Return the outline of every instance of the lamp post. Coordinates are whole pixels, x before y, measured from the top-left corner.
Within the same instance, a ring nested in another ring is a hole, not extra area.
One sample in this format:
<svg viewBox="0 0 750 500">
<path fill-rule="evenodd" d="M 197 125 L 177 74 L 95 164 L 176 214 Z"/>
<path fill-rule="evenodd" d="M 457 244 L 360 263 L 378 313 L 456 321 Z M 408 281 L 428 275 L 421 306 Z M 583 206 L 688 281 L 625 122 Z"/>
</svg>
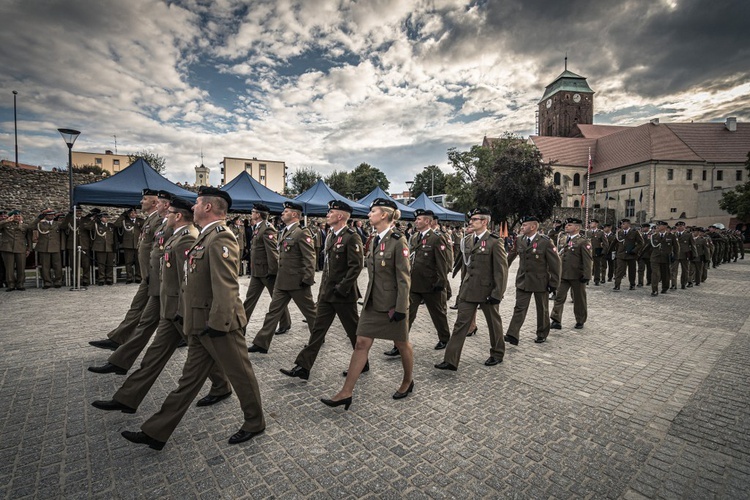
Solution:
<svg viewBox="0 0 750 500">
<path fill-rule="evenodd" d="M 69 149 L 68 161 L 69 183 L 69 195 L 70 209 L 72 213 L 73 221 L 73 239 L 72 250 L 73 254 L 72 285 L 71 291 L 80 291 L 80 279 L 79 275 L 80 259 L 79 255 L 80 249 L 78 248 L 76 239 L 77 235 L 77 216 L 74 205 L 73 196 L 73 182 L 72 159 L 72 148 L 76 140 L 80 134 L 78 130 L 61 128 L 57 130 L 59 131 Z"/>
<path fill-rule="evenodd" d="M 17 119 L 17 111 L 16 100 L 18 92 L 13 89 L 14 111 L 14 120 L 15 142 L 15 165 L 18 169 L 18 142 Z"/>
<path fill-rule="evenodd" d="M 413 180 L 409 180 L 411 181 L 406 181 L 408 192 L 407 199 L 407 203 L 410 203 L 411 201 L 411 189 L 414 182 Z"/>
</svg>

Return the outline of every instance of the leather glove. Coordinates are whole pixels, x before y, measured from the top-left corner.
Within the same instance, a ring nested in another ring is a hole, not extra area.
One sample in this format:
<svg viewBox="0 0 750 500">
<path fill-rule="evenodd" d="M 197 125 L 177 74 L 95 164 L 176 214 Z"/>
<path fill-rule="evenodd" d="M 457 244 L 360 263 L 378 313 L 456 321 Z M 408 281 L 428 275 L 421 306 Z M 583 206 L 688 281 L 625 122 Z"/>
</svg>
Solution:
<svg viewBox="0 0 750 500">
<path fill-rule="evenodd" d="M 500 304 L 501 300 L 494 298 L 492 296 L 488 296 L 485 303 L 495 305 Z"/>
<path fill-rule="evenodd" d="M 435 285 L 432 287 L 432 291 L 435 292 L 442 292 L 444 289 L 444 287 L 440 285 Z"/>
<path fill-rule="evenodd" d="M 582 277 L 578 279 L 580 283 L 589 284 L 589 279 Z"/>
<path fill-rule="evenodd" d="M 181 325 L 185 324 L 184 323 L 184 320 L 182 316 L 179 314 L 178 314 L 174 317 L 173 321 Z"/>
<path fill-rule="evenodd" d="M 557 288 L 548 285 L 547 287 L 547 291 L 550 293 L 556 293 Z"/>
<path fill-rule="evenodd" d="M 390 319 L 391 322 L 399 322 L 405 319 L 407 314 L 395 311 L 392 315 Z"/>
<path fill-rule="evenodd" d="M 200 335 L 207 335 L 212 338 L 214 338 L 226 336 L 227 332 L 224 332 L 213 329 L 209 327 L 205 327 L 207 328 L 203 330 Z"/>
</svg>

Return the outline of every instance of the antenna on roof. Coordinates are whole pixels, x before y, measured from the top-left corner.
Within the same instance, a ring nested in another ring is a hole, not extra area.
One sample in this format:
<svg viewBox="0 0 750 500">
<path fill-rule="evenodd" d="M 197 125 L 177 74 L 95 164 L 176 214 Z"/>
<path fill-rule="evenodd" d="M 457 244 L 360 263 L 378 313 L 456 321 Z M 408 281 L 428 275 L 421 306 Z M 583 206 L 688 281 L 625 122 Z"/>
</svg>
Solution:
<svg viewBox="0 0 750 500">
<path fill-rule="evenodd" d="M 114 139 L 115 154 L 117 154 L 117 144 L 116 135 L 113 135 Z"/>
<path fill-rule="evenodd" d="M 200 154 L 201 160 L 201 165 L 205 164 L 204 163 L 204 154 L 203 156 L 202 147 L 201 150 Z"/>
<path fill-rule="evenodd" d="M 567 65 L 568 57 L 567 52 L 566 50 L 564 61 L 564 68 L 566 72 L 567 70 Z"/>
</svg>

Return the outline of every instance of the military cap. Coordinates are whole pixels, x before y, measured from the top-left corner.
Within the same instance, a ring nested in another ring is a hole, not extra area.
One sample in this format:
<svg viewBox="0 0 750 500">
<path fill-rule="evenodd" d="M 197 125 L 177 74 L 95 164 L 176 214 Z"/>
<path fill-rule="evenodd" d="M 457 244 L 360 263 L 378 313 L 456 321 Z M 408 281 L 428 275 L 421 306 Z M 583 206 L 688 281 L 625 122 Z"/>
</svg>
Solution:
<svg viewBox="0 0 750 500">
<path fill-rule="evenodd" d="M 262 212 L 269 213 L 270 211 L 269 207 L 266 205 L 262 203 L 254 203 L 253 206 L 253 210 L 257 211 L 258 212 Z"/>
<path fill-rule="evenodd" d="M 347 212 L 351 214 L 353 211 L 352 207 L 344 201 L 335 199 L 328 202 L 328 208 L 329 210 L 333 209 Z"/>
<path fill-rule="evenodd" d="M 21 213 L 21 211 L 17 209 L 9 211 L 7 215 L 9 216 L 20 215 Z"/>
<path fill-rule="evenodd" d="M 102 213 L 101 209 L 97 208 L 94 208 L 90 211 L 89 216 L 94 215 L 98 215 Z"/>
<path fill-rule="evenodd" d="M 538 218 L 534 216 L 526 216 L 521 219 L 521 223 L 530 222 L 535 222 L 539 223 L 540 222 Z"/>
<path fill-rule="evenodd" d="M 642 223 L 641 226 L 643 228 L 650 228 L 651 226 L 651 224 L 649 223 Z"/>
<path fill-rule="evenodd" d="M 171 202 L 171 207 L 177 209 L 190 211 L 194 205 L 193 202 L 183 198 L 175 196 Z"/>
<path fill-rule="evenodd" d="M 470 217 L 476 215 L 487 215 L 487 216 L 491 215 L 490 209 L 478 207 L 468 213 Z"/>
<path fill-rule="evenodd" d="M 55 210 L 54 210 L 50 208 L 46 208 L 48 209 L 44 209 L 40 214 L 40 216 L 54 215 L 56 213 Z"/>
<path fill-rule="evenodd" d="M 684 221 L 679 221 L 675 223 L 675 226 L 684 226 L 686 225 Z"/>
<path fill-rule="evenodd" d="M 571 217 L 566 219 L 566 224 L 582 224 L 582 220 L 580 219 Z"/>
<path fill-rule="evenodd" d="M 106 212 L 101 212 L 99 215 L 100 218 L 109 218 L 109 214 Z"/>
<path fill-rule="evenodd" d="M 606 223 L 601 227 L 606 228 L 611 228 L 612 226 L 612 224 L 610 223 Z"/>
<path fill-rule="evenodd" d="M 428 216 L 433 218 L 437 218 L 432 210 L 418 209 L 416 209 L 414 213 L 415 217 L 424 216 Z"/>
<path fill-rule="evenodd" d="M 562 221 L 560 219 L 556 219 L 551 222 L 554 224 L 562 224 Z"/>
<path fill-rule="evenodd" d="M 171 202 L 174 197 L 175 196 L 171 193 L 167 191 L 163 190 L 159 190 L 157 195 L 159 199 L 164 199 Z"/>
<path fill-rule="evenodd" d="M 668 223 L 664 221 L 656 221 L 656 225 L 661 226 L 668 226 Z"/>
<path fill-rule="evenodd" d="M 159 191 L 157 190 L 152 189 L 148 188 L 146 188 L 142 190 L 142 196 L 158 196 Z"/>
<path fill-rule="evenodd" d="M 598 224 L 600 221 L 597 219 L 591 219 L 590 222 L 594 222 Z"/>
<path fill-rule="evenodd" d="M 224 199 L 227 203 L 229 209 L 232 203 L 231 196 L 226 192 L 217 188 L 205 186 L 201 186 L 198 192 L 198 196 L 203 196 L 218 197 Z"/>
<path fill-rule="evenodd" d="M 624 223 L 629 223 L 632 221 L 628 218 L 624 218 L 619 222 Z"/>
<path fill-rule="evenodd" d="M 701 227 L 695 227 L 691 230 L 694 232 L 705 232 L 705 228 Z"/>
<path fill-rule="evenodd" d="M 388 207 L 395 210 L 397 206 L 394 200 L 385 198 L 377 198 L 370 203 L 370 208 L 377 207 Z"/>
<path fill-rule="evenodd" d="M 284 208 L 294 210 L 301 212 L 305 211 L 304 210 L 303 206 L 297 203 L 290 201 L 288 201 L 283 203 Z"/>
</svg>

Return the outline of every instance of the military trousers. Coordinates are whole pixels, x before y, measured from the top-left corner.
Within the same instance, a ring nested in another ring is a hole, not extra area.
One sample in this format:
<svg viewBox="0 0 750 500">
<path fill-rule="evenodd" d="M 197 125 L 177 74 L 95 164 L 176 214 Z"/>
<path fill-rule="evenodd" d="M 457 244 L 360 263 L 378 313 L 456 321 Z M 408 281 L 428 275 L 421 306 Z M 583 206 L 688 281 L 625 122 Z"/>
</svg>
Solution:
<svg viewBox="0 0 750 500">
<path fill-rule="evenodd" d="M 250 432 L 259 432 L 265 429 L 260 390 L 248 356 L 247 347 L 242 328 L 217 337 L 192 334 L 188 335 L 188 354 L 177 388 L 168 395 L 159 411 L 142 424 L 141 429 L 144 433 L 154 439 L 164 442 L 168 440 L 204 384 L 206 379 L 216 364 L 222 370 L 233 387 L 240 402 L 244 421 L 241 429 Z"/>
<path fill-rule="evenodd" d="M 100 252 L 96 251 L 97 269 L 97 283 L 113 283 L 113 273 L 115 254 L 112 252 Z"/>
<path fill-rule="evenodd" d="M 513 314 L 506 334 L 518 340 L 520 336 L 520 330 L 525 320 L 530 303 L 531 298 L 533 295 L 536 305 L 537 324 L 536 337 L 546 338 L 549 334 L 550 328 L 548 292 L 544 291 L 540 292 L 531 292 L 516 288 L 516 302 L 514 307 Z"/>
<path fill-rule="evenodd" d="M 275 332 L 276 326 L 280 320 L 289 302 L 293 300 L 307 321 L 308 328 L 311 335 L 315 321 L 316 311 L 316 307 L 311 294 L 311 287 L 308 286 L 301 289 L 284 291 L 277 288 L 274 289 L 268 312 L 265 317 L 264 324 L 258 332 L 253 340 L 253 344 L 264 349 L 269 349 L 272 340 Z"/>
<path fill-rule="evenodd" d="M 636 282 L 636 270 L 637 264 L 635 259 L 624 259 L 618 258 L 616 266 L 617 268 L 615 276 L 615 287 L 619 287 L 627 271 L 628 279 L 631 286 L 635 286 Z"/>
<path fill-rule="evenodd" d="M 503 337 L 503 329 L 501 317 L 499 311 L 499 304 L 495 304 L 468 302 L 459 299 L 458 306 L 458 315 L 445 351 L 444 361 L 456 367 L 459 366 L 462 349 L 467 335 L 473 322 L 477 309 L 480 308 L 484 314 L 489 331 L 490 345 L 490 355 L 498 360 L 503 360 L 505 349 L 505 343 Z"/>
<path fill-rule="evenodd" d="M 37 252 L 41 267 L 41 273 L 44 285 L 48 287 L 54 285 L 61 286 L 62 282 L 62 262 L 60 252 Z M 52 276 L 54 273 L 54 279 Z"/>
<path fill-rule="evenodd" d="M 185 339 L 180 325 L 169 319 L 161 318 L 153 341 L 145 353 L 139 368 L 130 375 L 114 395 L 114 400 L 131 408 L 137 409 L 172 356 L 181 341 Z M 209 396 L 221 396 L 231 392 L 231 385 L 218 364 L 215 364 L 208 376 L 212 384 Z"/>
<path fill-rule="evenodd" d="M 593 278 L 596 283 L 606 282 L 606 269 L 607 271 L 606 257 L 603 255 L 593 256 Z"/>
<path fill-rule="evenodd" d="M 605 259 L 605 260 L 607 264 L 607 269 L 606 273 L 608 281 L 612 281 L 613 277 L 615 273 L 616 263 L 616 259 L 606 258 Z"/>
<path fill-rule="evenodd" d="M 677 280 L 679 268 L 679 261 L 675 259 L 674 261 L 669 264 L 669 273 L 671 285 L 675 288 L 677 285 Z"/>
<path fill-rule="evenodd" d="M 132 336 L 124 343 L 117 348 L 109 357 L 108 362 L 126 370 L 130 369 L 153 335 L 159 325 L 160 315 L 160 296 L 150 296 L 144 308 L 138 324 Z"/>
<path fill-rule="evenodd" d="M 645 278 L 645 283 L 650 285 L 652 278 L 652 270 L 651 263 L 650 259 L 644 258 L 638 258 L 638 285 L 644 285 L 644 276 Z"/>
<path fill-rule="evenodd" d="M 708 270 L 710 266 L 710 260 L 706 260 L 705 262 L 702 262 L 702 267 L 701 282 L 703 282 L 707 281 L 708 271 Z"/>
<path fill-rule="evenodd" d="M 658 291 L 660 282 L 662 285 L 662 293 L 668 290 L 670 286 L 670 279 L 671 275 L 670 270 L 670 264 L 667 262 L 656 262 L 652 261 L 652 291 Z"/>
<path fill-rule="evenodd" d="M 348 302 L 344 303 L 323 301 L 318 301 L 315 320 L 313 329 L 307 344 L 299 353 L 295 360 L 295 364 L 308 370 L 312 369 L 321 348 L 325 341 L 326 335 L 336 316 L 338 316 L 353 349 L 356 344 L 356 332 L 359 319 L 358 311 L 356 302 Z"/>
<path fill-rule="evenodd" d="M 124 256 L 124 265 L 126 273 L 126 280 L 129 282 L 140 280 L 140 268 L 138 263 L 137 254 L 137 249 L 132 249 L 126 248 L 123 250 Z"/>
<path fill-rule="evenodd" d="M 266 289 L 271 297 L 273 296 L 274 285 L 274 281 L 264 277 L 251 277 L 243 306 L 245 310 L 247 319 L 249 321 L 264 289 Z M 287 328 L 291 326 L 291 320 L 288 308 L 285 307 L 279 322 L 279 327 Z"/>
<path fill-rule="evenodd" d="M 108 333 L 107 337 L 111 340 L 119 344 L 124 344 L 134 333 L 140 321 L 141 316 L 149 298 L 147 280 L 143 280 L 140 284 L 131 302 L 130 307 L 121 323 L 113 330 Z"/>
<path fill-rule="evenodd" d="M 677 267 L 679 267 L 680 273 L 680 282 L 683 287 L 689 282 L 691 282 L 691 265 L 690 261 L 686 258 L 677 260 Z M 674 276 L 673 285 L 676 281 L 676 271 Z"/>
<path fill-rule="evenodd" d="M 573 306 L 576 323 L 584 324 L 587 319 L 587 305 L 586 284 L 582 283 L 578 280 L 572 280 L 562 279 L 560 283 L 551 316 L 551 320 L 561 323 L 563 312 L 568 290 L 572 292 L 574 304 Z"/>
<path fill-rule="evenodd" d="M 703 269 L 704 263 L 700 260 L 694 260 L 690 262 L 691 268 L 691 274 L 694 283 L 699 285 L 703 280 Z"/>
<path fill-rule="evenodd" d="M 2 257 L 5 268 L 7 285 L 8 289 L 19 288 L 23 288 L 25 281 L 25 265 L 26 257 L 24 253 L 2 252 Z"/>
<path fill-rule="evenodd" d="M 73 260 L 75 255 L 77 259 L 78 251 L 69 248 L 67 249 L 68 259 L 68 267 L 73 270 L 77 264 L 80 266 L 80 280 L 81 286 L 87 286 L 90 284 L 91 264 L 88 250 L 82 249 L 80 253 L 80 262 L 76 262 Z M 72 272 L 70 276 L 74 276 Z"/>
<path fill-rule="evenodd" d="M 446 291 L 438 291 L 440 292 L 420 293 L 410 292 L 409 303 L 409 330 L 410 330 L 417 316 L 420 305 L 423 300 L 436 329 L 439 340 L 447 343 L 450 338 L 450 330 L 447 318 L 447 296 Z"/>
</svg>

